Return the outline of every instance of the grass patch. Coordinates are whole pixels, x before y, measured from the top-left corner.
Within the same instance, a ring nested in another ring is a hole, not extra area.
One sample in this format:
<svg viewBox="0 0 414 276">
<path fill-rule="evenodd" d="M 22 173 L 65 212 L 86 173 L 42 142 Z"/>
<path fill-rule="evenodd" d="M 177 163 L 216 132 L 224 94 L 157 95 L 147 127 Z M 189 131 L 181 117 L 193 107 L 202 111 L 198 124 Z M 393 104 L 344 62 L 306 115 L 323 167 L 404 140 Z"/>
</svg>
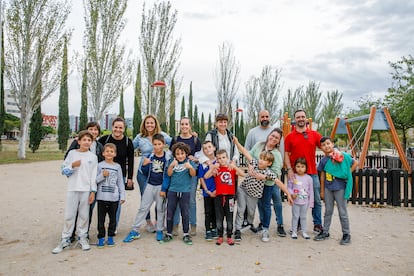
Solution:
<svg viewBox="0 0 414 276">
<path fill-rule="evenodd" d="M 30 148 L 26 148 L 26 159 L 22 160 L 17 158 L 18 146 L 18 141 L 6 141 L 2 140 L 0 148 L 1 148 L 0 153 L 0 164 L 28 163 L 35 162 L 57 160 L 63 160 L 64 153 L 63 153 L 58 149 L 58 145 L 56 142 L 48 141 L 42 141 L 38 150 L 33 154 Z"/>
</svg>

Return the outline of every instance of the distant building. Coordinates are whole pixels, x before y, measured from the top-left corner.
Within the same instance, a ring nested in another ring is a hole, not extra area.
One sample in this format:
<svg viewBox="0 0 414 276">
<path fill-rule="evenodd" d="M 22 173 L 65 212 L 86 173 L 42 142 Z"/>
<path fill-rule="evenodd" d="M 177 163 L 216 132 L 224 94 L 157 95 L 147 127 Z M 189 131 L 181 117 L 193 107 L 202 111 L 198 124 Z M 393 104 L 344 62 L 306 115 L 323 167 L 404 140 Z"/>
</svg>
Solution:
<svg viewBox="0 0 414 276">
<path fill-rule="evenodd" d="M 5 88 L 5 109 L 6 113 L 8 113 L 20 118 L 20 111 L 17 106 L 17 104 L 14 97 L 11 93 L 11 90 L 7 88 Z"/>
<path fill-rule="evenodd" d="M 42 113 L 42 118 L 43 118 L 42 122 L 42 126 L 49 126 L 55 129 L 57 128 L 58 124 L 58 117 L 54 115 L 47 115 Z"/>
</svg>

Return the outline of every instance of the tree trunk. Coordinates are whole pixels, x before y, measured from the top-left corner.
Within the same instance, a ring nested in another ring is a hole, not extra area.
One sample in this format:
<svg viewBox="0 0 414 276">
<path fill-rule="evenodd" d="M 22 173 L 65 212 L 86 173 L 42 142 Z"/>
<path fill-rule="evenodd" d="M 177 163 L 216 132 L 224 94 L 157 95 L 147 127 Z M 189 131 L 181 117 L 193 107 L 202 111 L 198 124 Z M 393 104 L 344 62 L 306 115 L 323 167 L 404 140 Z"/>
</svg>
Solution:
<svg viewBox="0 0 414 276">
<path fill-rule="evenodd" d="M 18 159 L 26 159 L 26 144 L 28 132 L 28 123 L 30 120 L 30 118 L 22 118 L 21 121 L 20 133 L 19 138 L 18 157 Z"/>
</svg>

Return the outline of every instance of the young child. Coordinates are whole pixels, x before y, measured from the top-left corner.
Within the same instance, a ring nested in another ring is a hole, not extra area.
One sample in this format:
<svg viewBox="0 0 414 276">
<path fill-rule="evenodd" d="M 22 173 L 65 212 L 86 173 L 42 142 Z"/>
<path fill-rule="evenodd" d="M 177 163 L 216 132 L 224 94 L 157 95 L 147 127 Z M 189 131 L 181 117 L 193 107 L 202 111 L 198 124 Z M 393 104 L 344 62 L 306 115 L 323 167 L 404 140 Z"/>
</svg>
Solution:
<svg viewBox="0 0 414 276">
<path fill-rule="evenodd" d="M 114 158 L 116 155 L 117 149 L 115 144 L 111 143 L 108 143 L 104 145 L 103 155 L 106 160 L 99 162 L 98 167 L 96 180 L 98 188 L 96 197 L 98 208 L 98 242 L 97 244 L 98 248 L 103 248 L 105 244 L 105 238 L 106 234 L 105 227 L 105 220 L 107 213 L 109 217 L 107 245 L 111 247 L 115 245 L 113 237 L 115 236 L 116 224 L 116 214 L 119 203 L 122 204 L 125 202 L 125 187 L 121 167 L 118 163 L 114 162 Z"/>
<path fill-rule="evenodd" d="M 131 242 L 140 237 L 139 228 L 146 220 L 147 215 L 150 211 L 150 209 L 154 202 L 156 203 L 157 216 L 156 235 L 156 240 L 160 242 L 163 238 L 163 233 L 165 214 L 165 199 L 160 196 L 161 187 L 166 173 L 166 165 L 172 154 L 164 151 L 165 145 L 165 140 L 163 134 L 156 134 L 152 137 L 153 153 L 143 161 L 141 169 L 146 173 L 148 170 L 148 176 L 146 182 L 147 184 L 143 193 L 141 203 L 131 230 L 122 242 Z"/>
<path fill-rule="evenodd" d="M 78 140 L 80 148 L 69 152 L 62 165 L 62 173 L 68 177 L 68 181 L 64 219 L 64 227 L 62 233 L 61 240 L 57 247 L 51 252 L 57 254 L 67 247 L 71 244 L 70 238 L 75 227 L 75 218 L 78 211 L 78 218 L 76 226 L 79 242 L 83 250 L 90 250 L 89 242 L 87 237 L 88 233 L 89 215 L 89 205 L 94 201 L 97 188 L 96 181 L 97 163 L 97 158 L 96 154 L 89 151 L 90 146 L 93 140 L 93 136 L 87 130 L 79 131 Z"/>
<path fill-rule="evenodd" d="M 325 210 L 324 219 L 324 226 L 323 231 L 314 238 L 315 241 L 321 241 L 329 238 L 329 232 L 334 206 L 334 202 L 336 202 L 339 214 L 343 235 L 342 239 L 340 241 L 340 245 L 346 245 L 350 243 L 351 239 L 347 209 L 347 201 L 351 195 L 353 186 L 352 173 L 358 165 L 357 161 L 351 157 L 348 153 L 342 152 L 343 158 L 340 162 L 342 158 L 338 158 L 338 152 L 335 152 L 333 141 L 328 137 L 322 137 L 320 141 L 321 145 L 321 148 L 325 155 L 318 165 L 318 169 L 321 173 L 320 179 L 321 187 L 321 197 L 324 193 Z"/>
<path fill-rule="evenodd" d="M 235 235 L 235 241 L 241 241 L 241 230 L 246 209 L 247 209 L 247 223 L 251 225 L 253 224 L 254 217 L 258 199 L 262 197 L 264 185 L 266 180 L 271 179 L 287 194 L 290 204 L 292 201 L 290 194 L 283 183 L 277 178 L 276 174 L 269 169 L 274 160 L 274 155 L 269 151 L 263 151 L 260 153 L 259 160 L 253 158 L 248 150 L 241 145 L 236 137 L 233 137 L 233 140 L 238 149 L 249 162 L 252 167 L 255 174 L 262 174 L 264 178 L 262 179 L 258 179 L 254 176 L 250 174 L 247 175 L 242 182 L 237 191 L 237 210 L 235 228 L 236 228 Z"/>
<path fill-rule="evenodd" d="M 213 176 L 216 186 L 216 195 L 214 203 L 215 204 L 216 222 L 218 234 L 218 238 L 215 245 L 221 245 L 223 242 L 223 235 L 224 231 L 223 222 L 225 216 L 226 218 L 227 230 L 226 228 L 227 236 L 227 243 L 234 246 L 234 242 L 232 238 L 233 226 L 233 218 L 235 195 L 237 185 L 236 180 L 236 175 L 245 176 L 244 172 L 234 164 L 234 162 L 229 163 L 229 159 L 226 150 L 218 150 L 216 154 L 217 164 L 211 166 L 204 176 L 205 180 Z"/>
<path fill-rule="evenodd" d="M 190 152 L 189 146 L 182 142 L 177 142 L 172 148 L 172 154 L 174 158 L 168 166 L 168 171 L 169 181 L 164 181 L 161 189 L 160 196 L 167 199 L 167 232 L 162 242 L 167 242 L 173 239 L 172 230 L 173 232 L 173 217 L 178 204 L 181 210 L 183 233 L 184 233 L 183 238 L 184 243 L 191 245 L 192 241 L 189 234 L 189 208 L 190 198 L 191 178 L 196 175 L 196 164 L 187 158 Z"/>
<path fill-rule="evenodd" d="M 198 171 L 198 177 L 200 181 L 203 193 L 204 204 L 205 224 L 205 231 L 206 229 L 205 239 L 210 242 L 213 238 L 217 238 L 215 207 L 214 203 L 216 195 L 216 187 L 215 183 L 214 178 L 211 177 L 207 179 L 204 179 L 204 176 L 210 167 L 207 163 L 199 164 Z M 205 141 L 202 146 L 203 153 L 209 160 L 208 164 L 215 164 L 216 162 L 214 153 L 216 149 L 211 141 Z"/>
<path fill-rule="evenodd" d="M 304 239 L 310 239 L 310 237 L 307 233 L 307 212 L 308 208 L 313 208 L 314 202 L 313 195 L 313 181 L 311 177 L 306 173 L 307 167 L 306 158 L 298 158 L 295 162 L 294 166 L 296 171 L 294 180 L 288 179 L 288 189 L 291 194 L 294 201 L 292 208 L 292 233 L 291 235 L 292 239 L 297 239 L 297 231 L 299 219 L 300 219 L 301 225 L 302 235 Z"/>
</svg>

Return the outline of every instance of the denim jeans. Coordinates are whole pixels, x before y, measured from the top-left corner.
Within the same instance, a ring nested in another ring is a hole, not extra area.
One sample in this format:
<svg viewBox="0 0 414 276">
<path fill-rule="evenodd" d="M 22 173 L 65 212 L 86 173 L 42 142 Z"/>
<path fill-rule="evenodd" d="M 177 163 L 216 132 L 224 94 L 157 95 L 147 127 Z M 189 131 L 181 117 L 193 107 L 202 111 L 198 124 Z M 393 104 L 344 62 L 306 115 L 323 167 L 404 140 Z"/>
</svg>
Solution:
<svg viewBox="0 0 414 276">
<path fill-rule="evenodd" d="M 147 184 L 147 179 L 148 177 L 143 174 L 138 169 L 137 176 L 137 181 L 139 186 L 141 198 L 142 201 L 142 196 L 144 192 L 145 188 Z M 146 217 L 146 221 L 151 220 L 150 212 L 149 211 Z"/>
<path fill-rule="evenodd" d="M 262 197 L 258 201 L 260 205 L 259 210 L 261 207 L 262 211 L 262 216 L 260 220 L 264 228 L 269 228 L 271 215 L 271 201 L 273 189 L 274 186 L 269 186 L 265 185 L 263 191 Z"/>
<path fill-rule="evenodd" d="M 269 200 L 269 204 L 267 208 L 269 208 L 270 212 L 269 223 L 268 225 L 270 225 L 271 214 L 271 210 L 270 201 L 271 199 L 273 202 L 273 206 L 276 217 L 276 221 L 278 225 L 283 225 L 283 220 L 282 201 L 281 199 L 280 188 L 276 185 L 268 187 L 272 187 L 271 194 L 270 198 L 267 200 Z M 264 210 L 264 206 L 263 201 L 259 198 L 258 205 L 259 215 L 260 221 L 263 225 L 265 211 Z"/>
<path fill-rule="evenodd" d="M 196 213 L 197 215 L 196 208 L 196 194 L 198 182 L 198 177 L 194 175 L 191 179 L 190 199 L 189 208 L 189 219 L 190 225 L 195 225 L 197 224 Z M 174 217 L 174 225 L 178 225 L 180 222 L 180 207 L 178 206 L 175 212 Z"/>
<path fill-rule="evenodd" d="M 313 221 L 314 225 L 322 225 L 322 216 L 321 211 L 322 213 L 322 207 L 320 195 L 320 182 L 318 174 L 311 174 L 310 176 L 311 176 L 313 181 L 314 201 L 314 208 L 312 209 L 312 213 Z"/>
</svg>

